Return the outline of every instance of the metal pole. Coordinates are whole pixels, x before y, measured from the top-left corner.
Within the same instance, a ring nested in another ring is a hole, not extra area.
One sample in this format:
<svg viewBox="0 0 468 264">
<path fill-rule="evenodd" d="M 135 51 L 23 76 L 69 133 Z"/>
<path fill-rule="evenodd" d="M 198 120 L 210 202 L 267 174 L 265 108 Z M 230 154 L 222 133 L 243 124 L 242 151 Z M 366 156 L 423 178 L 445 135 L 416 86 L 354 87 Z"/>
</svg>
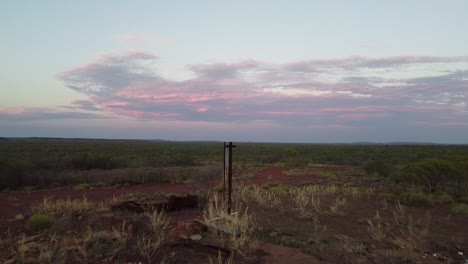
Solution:
<svg viewBox="0 0 468 264">
<path fill-rule="evenodd" d="M 232 214 L 231 213 L 232 203 L 232 150 L 233 146 L 232 142 L 229 142 L 229 154 L 228 159 L 229 165 L 228 174 L 229 172 L 228 179 L 228 215 Z"/>
<path fill-rule="evenodd" d="M 224 142 L 223 153 L 223 203 L 224 203 L 226 199 L 225 195 L 226 197 L 226 142 Z"/>
</svg>

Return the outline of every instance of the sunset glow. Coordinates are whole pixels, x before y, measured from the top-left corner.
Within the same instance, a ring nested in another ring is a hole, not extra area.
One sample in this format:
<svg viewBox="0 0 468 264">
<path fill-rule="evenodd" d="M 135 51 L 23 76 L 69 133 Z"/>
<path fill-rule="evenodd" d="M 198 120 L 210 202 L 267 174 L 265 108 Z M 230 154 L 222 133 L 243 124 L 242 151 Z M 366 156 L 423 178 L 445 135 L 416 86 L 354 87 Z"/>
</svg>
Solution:
<svg viewBox="0 0 468 264">
<path fill-rule="evenodd" d="M 125 138 L 159 138 L 177 140 L 224 140 L 230 138 L 249 141 L 340 142 L 367 141 L 426 141 L 456 143 L 468 143 L 468 111 L 466 103 L 468 96 L 468 17 L 460 10 L 468 10 L 468 3 L 454 1 L 442 7 L 424 2 L 408 8 L 405 1 L 398 1 L 384 8 L 364 1 L 342 4 L 337 9 L 335 4 L 302 2 L 297 4 L 304 10 L 320 9 L 329 16 L 297 10 L 296 6 L 240 3 L 219 18 L 220 4 L 208 1 L 196 2 L 184 12 L 184 21 L 174 21 L 167 15 L 177 7 L 169 4 L 146 2 L 145 12 L 130 4 L 85 1 L 79 10 L 66 9 L 63 3 L 47 1 L 31 3 L 31 8 L 22 11 L 18 2 L 3 3 L 0 28 L 9 41 L 0 51 L 3 59 L 1 63 L 0 136 L 39 136 Z M 437 12 L 444 20 L 425 20 L 422 15 L 428 12 Z M 401 10 L 397 21 L 382 10 Z M 205 128 L 208 124 L 214 125 L 202 136 L 189 133 Z M 254 6 L 264 10 L 258 14 L 242 12 Z M 274 19 L 278 8 L 286 10 L 285 18 Z M 20 13 L 38 24 L 14 19 Z M 65 12 L 61 15 L 47 10 L 51 5 Z M 172 133 L 169 123 L 186 132 Z M 356 25 L 354 35 L 350 34 L 346 24 Z M 88 132 L 81 134 L 74 126 L 87 127 Z M 54 28 L 37 34 L 37 28 Z M 126 133 L 115 133 L 114 127 L 119 127 Z M 82 21 L 90 9 L 89 21 Z M 235 14 L 244 14 L 240 22 Z M 56 23 L 57 17 L 61 17 L 62 25 Z M 185 29 L 188 24 L 192 25 L 190 32 Z"/>
</svg>

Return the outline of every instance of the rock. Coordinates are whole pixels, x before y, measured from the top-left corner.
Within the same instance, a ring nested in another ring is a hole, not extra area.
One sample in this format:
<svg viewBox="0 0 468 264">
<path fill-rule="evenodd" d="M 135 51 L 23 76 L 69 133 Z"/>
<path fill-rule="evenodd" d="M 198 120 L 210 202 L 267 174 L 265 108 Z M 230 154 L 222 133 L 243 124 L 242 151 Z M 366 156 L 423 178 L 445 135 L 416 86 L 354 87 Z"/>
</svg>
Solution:
<svg viewBox="0 0 468 264">
<path fill-rule="evenodd" d="M 100 217 L 107 218 L 111 218 L 115 216 L 115 214 L 111 213 L 105 213 L 100 215 L 102 216 Z"/>
<path fill-rule="evenodd" d="M 71 229 L 71 228 L 73 224 L 73 218 L 71 215 L 67 215 L 60 218 L 56 221 L 49 231 L 51 233 L 63 233 Z"/>
<path fill-rule="evenodd" d="M 137 213 L 141 213 L 145 212 L 145 209 L 139 204 L 133 201 L 124 201 L 122 202 L 111 206 L 111 210 L 114 211 L 128 211 Z"/>
<path fill-rule="evenodd" d="M 460 251 L 459 250 L 458 255 L 463 256 L 464 254 L 464 253 Z"/>
<path fill-rule="evenodd" d="M 116 235 L 114 233 L 107 231 L 101 231 L 99 234 L 99 238 L 106 241 L 111 241 L 117 239 Z"/>
<path fill-rule="evenodd" d="M 35 240 L 41 236 L 37 235 L 34 235 L 32 236 L 24 237 L 22 240 L 23 243 L 27 243 L 35 241 Z"/>
<path fill-rule="evenodd" d="M 194 241 L 198 241 L 202 239 L 203 238 L 200 234 L 197 234 L 190 236 L 190 239 Z"/>
<path fill-rule="evenodd" d="M 437 259 L 443 260 L 447 258 L 447 257 L 444 256 L 438 253 L 434 253 L 433 256 L 434 257 L 439 258 Z"/>
<path fill-rule="evenodd" d="M 277 231 L 273 231 L 270 233 L 270 237 L 275 237 L 279 234 L 278 233 Z"/>
<path fill-rule="evenodd" d="M 180 211 L 186 209 L 190 209 L 197 208 L 199 203 L 198 198 L 198 196 L 194 195 L 187 194 L 186 196 L 181 197 L 172 195 L 167 198 L 167 206 L 166 210 L 169 212 L 176 211 Z"/>
<path fill-rule="evenodd" d="M 15 263 L 15 259 L 11 258 L 13 259 L 6 260 L 8 261 L 3 262 L 3 264 L 14 264 Z"/>
</svg>

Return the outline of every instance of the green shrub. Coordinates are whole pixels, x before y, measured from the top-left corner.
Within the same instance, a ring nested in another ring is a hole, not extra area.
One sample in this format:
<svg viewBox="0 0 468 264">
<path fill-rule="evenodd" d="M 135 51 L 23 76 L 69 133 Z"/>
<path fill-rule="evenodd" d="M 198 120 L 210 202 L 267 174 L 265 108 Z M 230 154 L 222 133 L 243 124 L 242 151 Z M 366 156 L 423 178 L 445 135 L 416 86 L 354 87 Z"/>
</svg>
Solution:
<svg viewBox="0 0 468 264">
<path fill-rule="evenodd" d="M 368 175 L 375 175 L 383 177 L 387 177 L 389 176 L 396 171 L 395 167 L 390 161 L 386 161 L 382 159 L 373 159 L 375 160 L 370 160 L 365 164 L 364 169 Z"/>
<path fill-rule="evenodd" d="M 464 196 L 460 198 L 460 202 L 465 203 L 467 203 L 468 205 L 468 196 Z"/>
<path fill-rule="evenodd" d="M 0 160 L 0 189 L 10 188 L 11 189 L 15 189 L 18 187 L 23 185 L 23 178 L 25 178 L 27 171 L 27 169 L 25 165 L 21 163 L 16 161 L 6 160 Z"/>
<path fill-rule="evenodd" d="M 81 183 L 73 187 L 73 189 L 78 191 L 83 190 L 87 190 L 91 188 L 91 185 L 88 183 Z"/>
<path fill-rule="evenodd" d="M 284 156 L 283 160 L 285 161 L 284 163 L 287 168 L 299 168 L 307 166 L 307 162 L 302 155 L 300 155 L 299 151 L 294 148 L 286 148 L 284 151 Z"/>
<path fill-rule="evenodd" d="M 432 201 L 429 195 L 426 194 L 421 192 L 412 192 L 410 193 L 405 193 L 400 196 L 400 202 L 405 205 L 409 206 L 422 207 L 427 207 L 432 205 Z"/>
<path fill-rule="evenodd" d="M 432 201 L 439 203 L 450 203 L 454 201 L 453 197 L 449 194 L 445 192 L 440 191 L 436 191 L 431 197 Z"/>
<path fill-rule="evenodd" d="M 22 189 L 25 189 L 23 190 L 28 192 L 33 191 L 39 189 L 39 187 L 35 185 L 31 186 L 26 186 Z"/>
<path fill-rule="evenodd" d="M 468 204 L 462 203 L 456 203 L 452 205 L 451 208 L 450 207 L 452 213 L 460 215 L 468 216 Z"/>
<path fill-rule="evenodd" d="M 186 166 L 191 166 L 196 165 L 196 162 L 194 158 L 190 155 L 189 155 L 177 153 L 175 154 L 173 154 L 167 161 L 167 165 Z"/>
<path fill-rule="evenodd" d="M 454 200 L 460 202 L 463 197 L 468 195 L 468 156 L 460 156 L 456 157 L 452 157 L 451 161 L 454 163 L 457 169 L 457 173 L 451 176 L 448 180 L 446 184 L 447 190 L 452 196 Z"/>
<path fill-rule="evenodd" d="M 84 170 L 101 169 L 105 170 L 117 168 L 122 167 L 126 167 L 127 165 L 125 160 L 120 160 L 113 157 L 109 155 L 89 153 L 85 153 L 80 155 L 69 158 L 64 160 L 65 164 L 65 168 L 76 170 Z"/>
<path fill-rule="evenodd" d="M 410 164 L 403 168 L 402 170 L 395 178 L 397 181 L 404 182 L 420 186 L 424 186 L 427 192 L 434 192 L 455 177 L 459 174 L 459 172 L 454 163 L 446 160 L 436 159 L 426 159 L 421 161 Z"/>
<path fill-rule="evenodd" d="M 289 187 L 285 185 L 279 184 L 280 185 L 272 186 L 269 188 L 268 189 L 269 192 L 276 194 L 284 194 L 288 193 L 289 189 Z"/>
<path fill-rule="evenodd" d="M 275 187 L 281 184 L 277 182 L 268 182 L 263 184 L 260 186 L 264 189 L 269 189 L 273 187 Z"/>
<path fill-rule="evenodd" d="M 42 214 L 35 214 L 30 217 L 26 223 L 26 227 L 31 230 L 42 230 L 50 228 L 55 222 L 56 220 L 53 216 Z"/>
<path fill-rule="evenodd" d="M 236 178 L 236 179 L 243 180 L 254 179 L 256 177 L 254 173 L 245 173 L 237 177 Z"/>
<path fill-rule="evenodd" d="M 399 200 L 399 195 L 394 193 L 393 193 L 383 192 L 385 193 L 381 193 L 378 195 L 379 199 L 380 200 L 395 201 Z"/>
</svg>

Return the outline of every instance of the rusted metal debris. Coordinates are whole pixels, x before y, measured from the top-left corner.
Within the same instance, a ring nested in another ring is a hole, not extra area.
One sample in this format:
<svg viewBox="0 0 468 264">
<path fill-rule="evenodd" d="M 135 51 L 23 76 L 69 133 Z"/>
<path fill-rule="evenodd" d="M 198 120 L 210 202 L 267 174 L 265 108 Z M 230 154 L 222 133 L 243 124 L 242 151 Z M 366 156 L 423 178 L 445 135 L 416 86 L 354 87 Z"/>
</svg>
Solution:
<svg viewBox="0 0 468 264">
<path fill-rule="evenodd" d="M 166 201 L 150 202 L 143 202 L 141 203 L 133 201 L 124 201 L 117 204 L 111 206 L 111 210 L 116 211 L 128 211 L 138 213 L 150 212 L 155 210 L 159 211 L 163 210 L 167 212 L 179 211 L 184 210 L 190 209 L 194 209 L 199 207 L 199 199 L 197 195 L 192 195 L 188 194 L 184 196 L 177 196 L 173 195 L 166 197 Z"/>
<path fill-rule="evenodd" d="M 209 229 L 213 229 L 224 233 L 232 235 L 239 236 L 242 234 L 241 230 L 224 225 L 218 222 L 235 221 L 235 220 L 232 216 L 237 214 L 237 211 L 233 213 L 228 215 L 228 214 L 223 213 L 218 217 L 206 220 L 207 221 L 196 220 L 194 221 Z"/>
</svg>

